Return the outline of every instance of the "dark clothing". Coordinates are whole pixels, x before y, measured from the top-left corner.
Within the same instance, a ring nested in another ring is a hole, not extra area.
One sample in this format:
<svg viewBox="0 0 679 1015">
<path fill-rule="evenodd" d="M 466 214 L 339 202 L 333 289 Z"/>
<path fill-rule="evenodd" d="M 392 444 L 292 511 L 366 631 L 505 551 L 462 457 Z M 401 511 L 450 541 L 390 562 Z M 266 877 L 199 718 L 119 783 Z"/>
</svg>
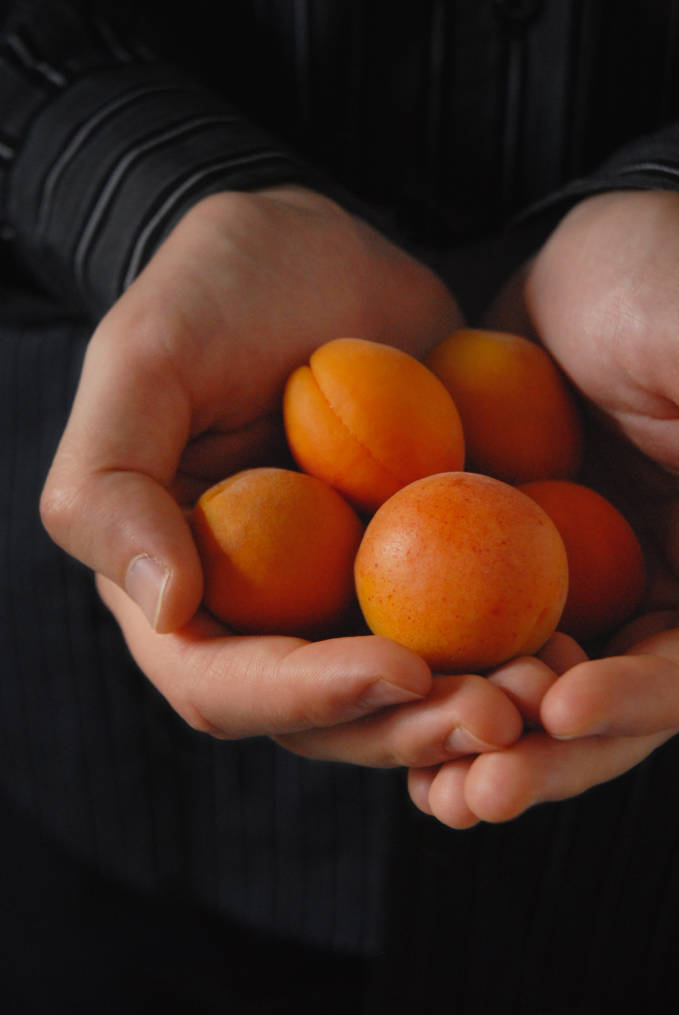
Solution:
<svg viewBox="0 0 679 1015">
<path fill-rule="evenodd" d="M 212 4 L 194 1 L 190 25 L 181 7 L 173 14 L 166 3 L 51 3 L 45 0 L 10 3 L 0 50 L 0 216 L 30 268 L 77 307 L 99 315 L 131 280 L 172 225 L 200 196 L 225 188 L 253 187 L 292 178 L 336 193 L 339 185 L 378 215 L 386 215 L 403 238 L 449 246 L 492 233 L 514 213 L 569 186 L 569 193 L 587 193 L 602 187 L 676 187 L 679 177 L 679 16 L 672 2 L 622 2 L 613 14 L 605 0 L 427 0 L 396 5 L 387 0 L 287 0 L 231 0 L 225 29 L 215 24 Z"/>
<path fill-rule="evenodd" d="M 402 775 L 304 761 L 263 740 L 219 744 L 185 727 L 135 667 L 113 621 L 97 600 L 90 575 L 51 544 L 37 519 L 38 494 L 70 407 L 91 325 L 125 288 L 186 209 L 207 193 L 293 180 L 324 190 L 365 214 L 437 265 L 450 251 L 493 238 L 519 217 L 543 239 L 555 215 L 580 195 L 617 187 L 676 187 L 679 182 L 679 8 L 672 2 L 446 0 L 400 4 L 354 0 L 242 1 L 225 6 L 226 29 L 215 23 L 214 4 L 193 3 L 191 25 L 159 4 L 9 3 L 0 38 L 0 377 L 2 517 L 0 779 L 8 820 L 17 831 L 7 859 L 22 866 L 16 883 L 64 878 L 76 898 L 101 890 L 102 906 L 119 890 L 128 900 L 111 917 L 123 937 L 135 921 L 156 936 L 163 921 L 207 924 L 212 948 L 246 928 L 255 948 L 276 951 L 279 937 L 293 944 L 346 957 L 349 980 L 363 988 L 362 956 L 371 962 L 373 1011 L 402 1004 L 432 1011 L 441 990 L 454 1011 L 601 1012 L 607 1003 L 663 1000 L 678 974 L 679 818 L 672 803 L 678 746 L 672 742 L 632 773 L 571 802 L 539 808 L 506 826 L 454 833 L 415 813 L 407 801 Z M 79 947 L 77 935 L 59 938 L 59 892 L 46 893 L 46 913 L 7 879 L 2 884 L 12 929 L 23 919 L 26 944 L 52 937 L 56 951 Z M 211 978 L 187 958 L 185 930 L 148 961 L 160 968 L 164 953 L 178 976 Z M 17 998 L 32 998 L 38 969 L 7 962 Z M 122 960 L 95 928 L 89 975 Z M 510 262 L 526 238 L 517 224 L 503 241 Z M 266 983 L 260 1010 L 275 1010 Z M 86 925 L 93 913 L 84 906 L 75 917 Z"/>
</svg>

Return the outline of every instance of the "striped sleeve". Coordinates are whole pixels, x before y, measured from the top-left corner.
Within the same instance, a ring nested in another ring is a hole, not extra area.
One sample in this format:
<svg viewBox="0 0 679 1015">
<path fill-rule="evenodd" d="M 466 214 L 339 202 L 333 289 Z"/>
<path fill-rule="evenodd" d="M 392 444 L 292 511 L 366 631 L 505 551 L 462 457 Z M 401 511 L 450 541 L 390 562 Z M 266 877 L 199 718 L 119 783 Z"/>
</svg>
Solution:
<svg viewBox="0 0 679 1015">
<path fill-rule="evenodd" d="M 32 3 L 15 5 L 29 14 L 4 23 L 0 43 L 0 238 L 11 245 L 35 274 L 74 306 L 97 316 L 107 309 L 134 278 L 175 223 L 199 198 L 224 189 L 247 189 L 292 180 L 323 188 L 317 174 L 261 129 L 247 121 L 224 97 L 148 51 L 141 42 L 130 42 L 104 21 L 91 22 L 72 5 L 50 5 L 49 31 L 41 28 Z"/>
<path fill-rule="evenodd" d="M 532 205 L 516 219 L 519 224 L 527 222 L 544 215 L 560 214 L 577 201 L 598 193 L 614 190 L 679 190 L 679 123 L 669 123 L 657 131 L 634 139 L 617 150 L 593 171 L 569 181 L 566 185 Z"/>
</svg>

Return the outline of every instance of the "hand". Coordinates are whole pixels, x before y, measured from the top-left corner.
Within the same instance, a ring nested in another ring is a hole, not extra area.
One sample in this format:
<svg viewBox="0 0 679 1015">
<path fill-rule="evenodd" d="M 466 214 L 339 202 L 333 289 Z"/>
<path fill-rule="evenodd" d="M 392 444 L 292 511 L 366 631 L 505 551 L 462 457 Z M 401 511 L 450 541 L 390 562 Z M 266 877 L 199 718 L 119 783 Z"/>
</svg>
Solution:
<svg viewBox="0 0 679 1015">
<path fill-rule="evenodd" d="M 280 397 L 286 376 L 320 343 L 345 334 L 386 341 L 419 355 L 461 322 L 457 306 L 445 287 L 432 273 L 329 200 L 296 187 L 283 187 L 256 194 L 220 194 L 202 201 L 182 221 L 92 336 L 72 413 L 46 483 L 41 506 L 45 526 L 60 545 L 100 574 L 99 588 L 143 671 L 192 726 L 217 736 L 275 735 L 297 752 L 370 764 L 431 764 L 486 745 L 502 746 L 520 735 L 521 718 L 507 697 L 478 678 L 441 684 L 419 712 L 380 711 L 398 702 L 420 702 L 431 689 L 431 674 L 421 659 L 384 638 L 358 637 L 307 644 L 296 638 L 236 637 L 199 609 L 203 574 L 182 508 L 213 482 L 242 467 L 263 462 L 274 465 L 281 452 Z"/>
<path fill-rule="evenodd" d="M 410 769 L 408 783 L 411 799 L 420 810 L 457 829 L 470 828 L 481 820 L 494 823 L 511 820 L 538 803 L 568 799 L 628 771 L 679 730 L 679 615 L 676 609 L 649 613 L 619 634 L 627 641 L 633 639 L 640 621 L 657 633 L 632 644 L 625 653 L 588 661 L 582 648 L 565 635 L 557 634 L 535 658 L 513 660 L 490 675 L 488 680 L 504 690 L 520 709 L 526 722 L 526 733 L 510 748 L 424 768 Z"/>
<path fill-rule="evenodd" d="M 583 480 L 606 494 L 628 495 L 627 509 L 643 540 L 650 569 L 649 588 L 641 615 L 614 637 L 600 658 L 587 659 L 583 650 L 561 634 L 546 647 L 539 660 L 517 660 L 489 677 L 513 697 L 527 722 L 528 733 L 506 751 L 410 772 L 410 795 L 417 806 L 453 827 L 468 827 L 480 820 L 504 822 L 540 801 L 564 799 L 629 770 L 679 730 L 679 587 L 670 565 L 677 562 L 676 500 L 679 489 L 674 475 L 679 469 L 679 349 L 676 342 L 676 322 L 679 306 L 675 277 L 679 264 L 679 194 L 612 193 L 585 200 L 567 215 L 535 260 L 510 281 L 488 312 L 484 325 L 533 335 L 549 349 L 587 401 L 593 417 Z"/>
<path fill-rule="evenodd" d="M 456 305 L 444 285 L 429 271 L 328 200 L 295 186 L 255 194 L 223 193 L 202 200 L 182 220 L 140 276 L 100 323 L 90 342 L 77 395 L 43 493 L 41 508 L 45 527 L 65 550 L 132 593 L 157 631 L 176 630 L 194 614 L 202 595 L 202 572 L 180 503 L 191 502 L 204 487 L 238 468 L 280 453 L 282 443 L 279 416 L 281 390 L 288 373 L 322 342 L 346 333 L 381 340 L 418 352 L 460 320 Z"/>
</svg>

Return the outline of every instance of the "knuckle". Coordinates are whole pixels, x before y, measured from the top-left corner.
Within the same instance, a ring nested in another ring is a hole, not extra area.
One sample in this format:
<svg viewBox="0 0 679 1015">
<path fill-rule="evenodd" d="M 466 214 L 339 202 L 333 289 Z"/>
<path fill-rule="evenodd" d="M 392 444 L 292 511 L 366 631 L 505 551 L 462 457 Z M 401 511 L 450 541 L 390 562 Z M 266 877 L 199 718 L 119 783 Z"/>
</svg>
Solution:
<svg viewBox="0 0 679 1015">
<path fill-rule="evenodd" d="M 227 731 L 217 725 L 207 718 L 201 710 L 195 703 L 190 700 L 185 700 L 180 703 L 169 702 L 177 713 L 192 730 L 199 733 L 208 735 L 214 739 L 223 740 L 232 739 Z"/>
<path fill-rule="evenodd" d="M 46 531 L 57 542 L 64 542 L 78 514 L 80 498 L 79 492 L 76 487 L 61 484 L 57 479 L 48 479 L 40 496 L 39 507 L 40 519 Z"/>
<path fill-rule="evenodd" d="M 222 686 L 224 682 L 224 669 L 218 666 L 216 660 L 212 660 L 207 666 L 201 664 L 199 655 L 196 651 L 196 646 L 190 644 L 185 647 L 182 661 L 183 665 L 181 681 L 165 691 L 165 696 L 173 709 L 193 731 L 221 740 L 236 739 L 240 732 L 233 726 L 229 729 L 222 714 L 223 710 L 215 706 L 214 688 Z"/>
</svg>

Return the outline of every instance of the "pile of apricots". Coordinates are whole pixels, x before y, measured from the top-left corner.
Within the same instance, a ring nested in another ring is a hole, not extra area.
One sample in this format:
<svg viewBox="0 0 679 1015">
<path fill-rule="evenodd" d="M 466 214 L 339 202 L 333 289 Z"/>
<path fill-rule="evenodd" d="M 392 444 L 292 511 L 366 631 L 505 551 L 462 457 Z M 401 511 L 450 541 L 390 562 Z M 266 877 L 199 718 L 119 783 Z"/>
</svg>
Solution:
<svg viewBox="0 0 679 1015">
<path fill-rule="evenodd" d="M 194 507 L 191 523 L 205 572 L 204 605 L 234 631 L 263 634 L 282 633 L 307 638 L 325 637 L 360 624 L 419 653 L 437 673 L 483 672 L 516 656 L 536 653 L 558 628 L 585 643 L 613 631 L 635 612 L 647 582 L 640 541 L 619 509 L 594 490 L 576 481 L 583 453 L 583 429 L 578 404 L 559 368 L 542 347 L 518 335 L 462 328 L 437 345 L 423 363 L 390 345 L 343 337 L 322 345 L 290 375 L 282 398 L 286 439 L 298 468 L 256 467 L 231 476 L 205 492 Z"/>
</svg>

